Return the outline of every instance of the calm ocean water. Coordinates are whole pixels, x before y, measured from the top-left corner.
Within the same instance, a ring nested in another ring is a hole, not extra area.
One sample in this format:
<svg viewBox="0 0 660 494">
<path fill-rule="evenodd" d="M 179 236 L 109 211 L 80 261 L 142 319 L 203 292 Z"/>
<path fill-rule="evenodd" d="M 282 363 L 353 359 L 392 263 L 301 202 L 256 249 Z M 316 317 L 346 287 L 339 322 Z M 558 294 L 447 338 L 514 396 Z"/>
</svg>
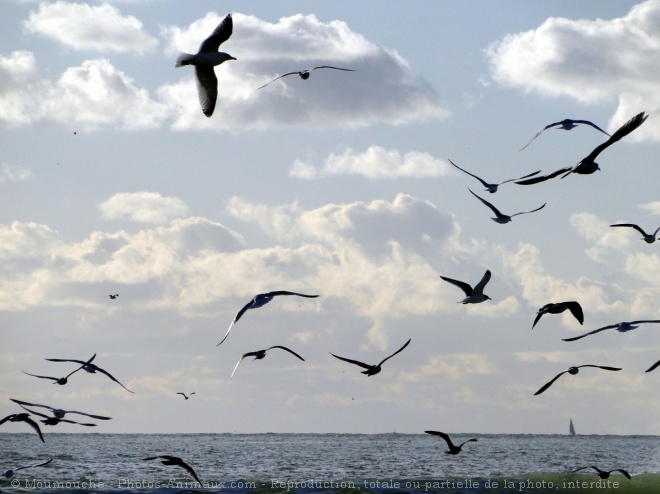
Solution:
<svg viewBox="0 0 660 494">
<path fill-rule="evenodd" d="M 446 444 L 439 438 L 423 434 L 170 434 L 72 434 L 48 433 L 44 445 L 31 433 L 1 433 L 0 438 L 0 471 L 53 459 L 47 466 L 18 471 L 13 478 L 0 478 L 2 493 L 156 493 L 175 493 L 202 490 L 208 492 L 245 493 L 249 492 L 346 493 L 352 492 L 393 494 L 402 492 L 485 493 L 545 492 L 574 493 L 589 492 L 660 493 L 660 436 L 599 436 L 452 434 L 455 442 L 478 436 L 479 441 L 466 444 L 461 454 L 454 456 L 444 454 Z M 171 455 L 180 457 L 193 467 L 204 485 L 196 485 L 181 467 L 163 465 L 158 461 L 142 461 L 146 456 Z M 631 481 L 616 472 L 603 481 L 590 469 L 570 474 L 573 469 L 591 465 L 606 469 L 622 468 L 634 475 Z"/>
</svg>

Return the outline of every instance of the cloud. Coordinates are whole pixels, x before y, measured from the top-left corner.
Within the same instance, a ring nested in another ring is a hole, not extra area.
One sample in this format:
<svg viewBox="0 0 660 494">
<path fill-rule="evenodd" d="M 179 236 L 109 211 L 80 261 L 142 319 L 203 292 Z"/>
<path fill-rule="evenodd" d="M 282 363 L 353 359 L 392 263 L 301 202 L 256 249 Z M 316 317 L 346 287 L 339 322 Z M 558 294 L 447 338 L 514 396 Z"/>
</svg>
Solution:
<svg viewBox="0 0 660 494">
<path fill-rule="evenodd" d="M 655 69 L 660 63 L 659 37 L 660 27 L 660 1 L 649 0 L 633 7 L 625 16 L 609 20 L 573 20 L 555 17 L 548 18 L 536 29 L 509 35 L 489 46 L 486 52 L 490 60 L 491 76 L 500 84 L 554 97 L 567 96 L 585 104 L 594 104 L 618 100 L 618 107 L 610 122 L 610 129 L 615 129 L 639 112 L 656 113 L 660 110 L 660 97 L 657 88 L 660 83 L 660 73 Z M 632 141 L 660 140 L 660 121 L 651 121 L 629 137 Z"/>
<path fill-rule="evenodd" d="M 641 204 L 639 207 L 644 210 L 648 211 L 650 214 L 655 215 L 660 215 L 660 201 L 656 201 L 651 203 Z"/>
<path fill-rule="evenodd" d="M 309 180 L 338 175 L 360 175 L 370 179 L 386 179 L 406 177 L 416 178 L 435 177 L 447 174 L 449 169 L 446 163 L 432 157 L 429 153 L 414 151 L 403 154 L 395 150 L 387 150 L 378 146 L 370 146 L 365 152 L 357 153 L 350 149 L 339 155 L 333 153 L 329 155 L 322 167 L 317 167 L 299 160 L 295 161 L 289 172 L 292 177 Z"/>
<path fill-rule="evenodd" d="M 113 126 L 128 129 L 153 128 L 161 125 L 167 114 L 166 107 L 151 99 L 147 91 L 135 86 L 131 78 L 116 68 L 106 59 L 86 60 L 80 66 L 67 68 L 59 79 L 53 82 L 38 77 L 34 57 L 30 52 L 14 52 L 8 57 L 0 57 L 0 73 L 3 77 L 0 87 L 0 121 L 9 126 L 29 125 L 42 121 L 51 121 L 88 128 L 95 128 L 102 125 Z"/>
<path fill-rule="evenodd" d="M 162 86 L 158 93 L 176 110 L 174 129 L 214 128 L 231 130 L 262 129 L 283 126 L 360 127 L 378 123 L 397 125 L 445 118 L 448 114 L 431 85 L 423 79 L 413 79 L 406 61 L 394 51 L 377 45 L 351 30 L 344 21 L 322 22 L 313 15 L 296 15 L 282 18 L 276 23 L 270 23 L 248 15 L 233 13 L 234 29 L 232 37 L 220 47 L 238 59 L 224 64 L 216 69 L 219 82 L 219 98 L 213 118 L 209 121 L 198 118 L 201 114 L 192 75 L 185 75 L 180 82 Z M 160 33 L 167 41 L 166 53 L 173 57 L 176 51 L 196 51 L 200 42 L 208 36 L 224 17 L 215 13 L 210 13 L 186 27 L 163 26 Z M 307 69 L 320 65 L 333 65 L 356 70 L 352 73 L 329 70 L 316 70 L 307 82 L 291 75 L 259 91 L 255 89 L 285 72 Z"/>
<path fill-rule="evenodd" d="M 124 217 L 128 217 L 133 221 L 145 223 L 165 223 L 176 217 L 182 217 L 187 213 L 188 207 L 181 199 L 174 197 L 164 197 L 156 192 L 141 191 L 132 193 L 117 193 L 105 201 L 99 206 L 103 218 L 110 219 L 118 219 Z"/>
<path fill-rule="evenodd" d="M 33 177 L 34 173 L 30 170 L 20 166 L 16 165 L 6 164 L 2 164 L 0 167 L 0 184 L 9 181 L 24 181 L 29 179 Z"/>
<path fill-rule="evenodd" d="M 59 42 L 68 47 L 78 50 L 94 51 L 103 53 L 110 52 L 128 53 L 143 55 L 154 50 L 158 40 L 144 32 L 142 23 L 136 18 L 132 16 L 123 16 L 117 8 L 107 3 L 96 6 L 80 3 L 72 3 L 59 0 L 51 3 L 42 2 L 36 11 L 32 11 L 23 23 L 28 32 L 41 35 Z"/>
</svg>

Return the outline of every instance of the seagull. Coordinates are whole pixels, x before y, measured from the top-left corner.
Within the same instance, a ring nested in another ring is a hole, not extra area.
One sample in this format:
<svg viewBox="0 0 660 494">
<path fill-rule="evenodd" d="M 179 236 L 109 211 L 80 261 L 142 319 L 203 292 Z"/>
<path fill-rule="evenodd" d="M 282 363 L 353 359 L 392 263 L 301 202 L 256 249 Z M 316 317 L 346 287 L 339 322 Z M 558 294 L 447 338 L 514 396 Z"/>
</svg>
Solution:
<svg viewBox="0 0 660 494">
<path fill-rule="evenodd" d="M 645 372 L 647 373 L 652 371 L 658 367 L 659 365 L 660 367 L 660 360 L 655 363 L 648 369 Z"/>
<path fill-rule="evenodd" d="M 195 65 L 195 76 L 199 99 L 203 113 L 208 117 L 212 116 L 216 104 L 217 96 L 217 85 L 218 81 L 214 71 L 214 66 L 219 65 L 228 60 L 236 60 L 236 58 L 226 53 L 218 51 L 220 45 L 224 42 L 228 40 L 232 33 L 233 25 L 231 14 L 228 14 L 225 18 L 216 28 L 210 36 L 202 42 L 197 54 L 180 53 L 175 63 L 175 67 L 179 67 L 187 65 Z"/>
<path fill-rule="evenodd" d="M 506 180 L 497 184 L 492 184 L 485 181 L 479 177 L 465 170 L 454 163 L 450 160 L 448 160 L 453 166 L 467 174 L 475 178 L 481 182 L 486 188 L 485 190 L 491 193 L 497 192 L 499 186 L 506 183 L 522 179 L 533 176 L 541 172 L 540 170 L 523 176 L 522 177 Z"/>
<path fill-rule="evenodd" d="M 660 226 L 653 234 L 647 234 L 642 228 L 635 224 L 614 224 L 609 227 L 631 227 L 638 231 L 641 235 L 642 233 L 643 239 L 646 243 L 651 244 L 656 241 L 656 236 L 660 230 Z"/>
<path fill-rule="evenodd" d="M 610 371 L 616 371 L 623 370 L 620 368 L 610 367 L 606 366 L 592 365 L 582 365 L 578 366 L 570 367 L 565 371 L 561 372 L 550 381 L 540 388 L 534 395 L 538 395 L 542 393 L 547 389 L 561 376 L 566 373 L 573 375 L 578 374 L 580 368 L 585 367 L 592 367 Z"/>
<path fill-rule="evenodd" d="M 16 403 L 28 412 L 46 418 L 40 421 L 46 425 L 56 425 L 60 422 L 72 423 L 87 426 L 95 426 L 98 424 L 90 423 L 80 423 L 64 418 L 67 413 L 72 414 L 78 414 L 101 420 L 110 420 L 112 417 L 99 416 L 77 411 L 72 411 L 54 408 L 50 406 L 30 403 L 10 398 L 10 400 Z M 49 409 L 53 413 L 53 417 L 26 408 L 26 406 L 35 407 L 39 407 Z"/>
<path fill-rule="evenodd" d="M 598 146 L 586 157 L 572 167 L 563 168 L 544 176 L 534 177 L 519 181 L 514 182 L 520 185 L 530 185 L 545 181 L 556 177 L 560 175 L 564 178 L 572 173 L 583 174 L 591 174 L 599 170 L 599 166 L 595 161 L 597 156 L 608 147 L 629 134 L 640 126 L 649 116 L 644 116 L 644 112 L 641 112 L 623 125 L 605 142 Z"/>
<path fill-rule="evenodd" d="M 354 360 L 338 356 L 333 354 L 329 352 L 332 356 L 339 359 L 359 366 L 367 370 L 360 372 L 368 376 L 372 376 L 377 374 L 381 372 L 381 367 L 383 363 L 394 356 L 399 353 L 407 347 L 411 340 L 410 338 L 402 347 L 391 355 L 382 360 L 379 364 L 375 365 L 370 365 Z"/>
<path fill-rule="evenodd" d="M 580 124 L 588 125 L 603 133 L 608 136 L 611 135 L 593 123 L 586 120 L 582 120 L 564 119 L 564 120 L 550 124 L 546 126 L 542 129 L 522 148 L 519 151 L 523 150 L 536 138 L 546 130 L 553 127 L 557 127 L 557 129 L 570 130 L 576 127 Z"/>
<path fill-rule="evenodd" d="M 197 394 L 194 392 L 192 392 L 188 395 L 182 392 L 178 392 L 175 394 L 179 394 L 183 396 L 185 400 L 188 400 L 193 394 Z"/>
<path fill-rule="evenodd" d="M 260 87 L 257 90 L 261 89 L 274 82 L 284 77 L 291 75 L 297 75 L 303 80 L 307 80 L 310 76 L 312 71 L 319 69 L 332 69 L 344 71 L 356 71 L 353 69 L 349 69 L 331 66 L 323 65 L 321 66 L 317 66 L 310 69 L 299 71 L 293 71 L 282 75 L 274 79 Z"/>
<path fill-rule="evenodd" d="M 562 340 L 565 341 L 574 341 L 586 337 L 586 336 L 610 329 L 615 329 L 619 332 L 625 332 L 633 330 L 639 327 L 640 324 L 647 323 L 660 323 L 660 320 L 636 320 L 638 321 L 622 322 L 610 325 L 597 329 L 576 337 L 568 338 Z"/>
<path fill-rule="evenodd" d="M 569 310 L 582 326 L 584 319 L 583 311 L 578 301 L 565 301 L 567 302 L 555 303 L 550 303 L 543 306 L 538 311 L 532 327 L 533 328 L 544 314 L 558 314 L 564 312 L 565 310 Z"/>
<path fill-rule="evenodd" d="M 254 360 L 261 359 L 265 358 L 267 351 L 274 348 L 278 348 L 286 351 L 290 353 L 304 362 L 304 358 L 303 358 L 295 352 L 283 346 L 275 345 L 263 350 L 256 351 L 250 352 L 243 354 L 239 360 L 234 368 L 230 378 L 233 376 L 243 359 L 250 356 L 254 356 Z"/>
<path fill-rule="evenodd" d="M 630 474 L 626 470 L 620 469 L 614 469 L 609 471 L 605 471 L 598 468 L 599 467 L 592 466 L 588 467 L 582 467 L 571 471 L 572 474 L 578 471 L 582 470 L 586 468 L 591 468 L 596 470 L 598 475 L 601 479 L 605 479 L 609 478 L 612 472 L 619 472 L 629 479 L 631 479 Z"/>
<path fill-rule="evenodd" d="M 266 293 L 258 294 L 239 311 L 234 318 L 222 340 L 216 345 L 218 346 L 224 342 L 233 326 L 243 315 L 248 309 L 255 309 L 261 307 L 271 301 L 275 296 L 297 296 L 309 298 L 316 298 L 320 295 L 307 295 L 305 294 L 287 291 L 273 291 Z"/>
<path fill-rule="evenodd" d="M 492 299 L 488 296 L 483 294 L 484 288 L 491 278 L 491 274 L 490 270 L 487 270 L 477 285 L 473 288 L 467 283 L 442 276 L 440 278 L 462 289 L 467 297 L 458 303 L 464 304 L 473 303 L 479 303 Z"/>
<path fill-rule="evenodd" d="M 448 435 L 445 433 L 437 431 L 425 431 L 425 433 L 437 436 L 439 436 L 445 440 L 450 450 L 444 452 L 447 454 L 455 455 L 461 452 L 462 446 L 468 442 L 476 442 L 479 440 L 476 438 L 472 438 L 465 441 L 458 446 L 455 446 Z"/>
<path fill-rule="evenodd" d="M 491 218 L 494 222 L 501 224 L 505 224 L 510 222 L 514 216 L 525 214 L 537 211 L 545 207 L 546 203 L 539 207 L 535 209 L 528 211 L 519 212 L 512 215 L 507 215 L 503 214 L 493 205 L 487 201 L 477 195 L 472 191 L 468 189 L 473 195 L 479 199 L 482 203 L 488 207 L 495 213 L 496 217 Z"/>
<path fill-rule="evenodd" d="M 16 468 L 12 470 L 8 470 L 1 475 L 2 477 L 6 478 L 10 478 L 14 476 L 15 472 L 19 471 L 19 470 L 37 467 L 49 464 L 53 460 L 51 457 L 51 459 L 45 462 L 36 464 L 19 467 Z"/>
<path fill-rule="evenodd" d="M 30 413 L 19 413 L 17 414 L 12 414 L 0 420 L 0 425 L 7 421 L 12 422 L 24 422 L 31 426 L 35 430 L 42 442 L 45 442 L 42 434 L 38 424 L 29 417 Z"/>
<path fill-rule="evenodd" d="M 161 455 L 159 456 L 144 458 L 143 461 L 147 461 L 157 459 L 162 459 L 161 463 L 168 466 L 173 465 L 183 467 L 199 484 L 203 484 L 191 466 L 184 462 L 181 458 L 173 456 L 165 455 Z"/>
<path fill-rule="evenodd" d="M 129 392 L 134 393 L 131 391 L 109 373 L 92 363 L 91 362 L 96 355 L 96 353 L 89 361 L 85 362 L 80 360 L 68 359 L 47 359 L 45 360 L 56 362 L 72 362 L 77 363 L 82 365 L 82 369 L 89 373 L 94 373 L 98 372 L 104 374 L 112 380 L 117 383 Z"/>
<path fill-rule="evenodd" d="M 114 299 L 118 298 L 119 294 L 110 294 L 105 297 L 105 298 L 109 298 L 114 300 Z"/>
<path fill-rule="evenodd" d="M 24 371 L 22 372 L 33 377 L 45 379 L 49 379 L 54 381 L 53 384 L 63 385 L 67 384 L 69 377 L 80 370 L 85 366 L 81 365 L 79 368 L 73 371 L 66 376 L 61 378 L 57 378 L 48 376 L 44 376 L 31 374 Z M 90 363 L 95 359 L 96 353 L 94 356 L 84 363 L 86 364 Z"/>
</svg>

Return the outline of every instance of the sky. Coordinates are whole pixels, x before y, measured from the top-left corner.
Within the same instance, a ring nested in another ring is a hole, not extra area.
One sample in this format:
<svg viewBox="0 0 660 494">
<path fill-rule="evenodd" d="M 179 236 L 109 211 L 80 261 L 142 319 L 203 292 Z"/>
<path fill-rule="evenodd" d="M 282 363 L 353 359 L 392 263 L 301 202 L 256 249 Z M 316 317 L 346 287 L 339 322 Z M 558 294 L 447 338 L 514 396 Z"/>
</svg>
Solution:
<svg viewBox="0 0 660 494">
<path fill-rule="evenodd" d="M 418 433 L 428 430 L 487 433 L 567 433 L 571 417 L 579 434 L 660 434 L 659 371 L 643 372 L 660 358 L 660 325 L 648 323 L 626 334 L 608 330 L 571 343 L 563 339 L 621 321 L 660 319 L 660 243 L 646 244 L 632 228 L 609 228 L 614 223 L 635 223 L 651 233 L 660 226 L 660 1 L 505 2 L 461 1 L 360 2 L 123 0 L 102 2 L 3 0 L 0 11 L 0 414 L 22 412 L 9 398 L 114 417 L 93 429 L 63 423 L 44 432 L 175 433 L 269 432 Z M 567 118 L 589 120 L 611 133 L 640 111 L 649 117 L 639 129 L 599 154 L 600 171 L 526 186 L 508 183 L 490 195 L 477 180 L 451 166 L 448 160 L 488 181 L 499 182 L 541 170 L 543 174 L 576 164 L 607 138 L 594 128 L 549 129 L 519 151 L 542 127 Z M 229 12 L 234 19 L 233 35 L 220 48 L 236 58 L 217 67 L 218 101 L 212 118 L 202 115 L 191 67 L 174 68 L 179 51 L 193 52 Z M 87 360 L 96 353 L 95 363 L 122 382 L 132 394 L 102 375 L 77 372 L 64 387 L 23 373 L 61 377 L 75 369 L 74 363 L 50 362 L 47 358 Z M 217 346 L 237 312 L 257 294 L 276 289 L 319 295 L 316 299 L 280 297 L 240 318 L 222 346 Z M 458 304 L 464 294 L 439 276 L 477 283 L 488 269 L 493 275 L 484 292 L 493 299 L 477 305 Z M 578 300 L 586 315 L 582 326 L 568 313 L 544 316 L 532 331 L 536 311 L 546 303 Z M 375 365 L 410 340 L 410 345 L 370 378 L 330 353 Z M 584 368 L 577 376 L 564 375 L 539 397 L 533 393 L 567 367 L 586 364 L 622 367 L 618 373 Z M 547 206 L 501 226 L 469 189 L 508 214 Z M 282 74 L 328 64 L 355 71 L 316 70 L 307 81 L 292 75 L 259 90 L 255 89 Z M 273 348 L 264 360 L 246 359 L 229 378 L 242 353 L 284 345 L 306 360 Z M 4 423 L 1 432 L 27 432 L 25 424 Z M 186 401 L 176 392 L 197 393 Z"/>
</svg>

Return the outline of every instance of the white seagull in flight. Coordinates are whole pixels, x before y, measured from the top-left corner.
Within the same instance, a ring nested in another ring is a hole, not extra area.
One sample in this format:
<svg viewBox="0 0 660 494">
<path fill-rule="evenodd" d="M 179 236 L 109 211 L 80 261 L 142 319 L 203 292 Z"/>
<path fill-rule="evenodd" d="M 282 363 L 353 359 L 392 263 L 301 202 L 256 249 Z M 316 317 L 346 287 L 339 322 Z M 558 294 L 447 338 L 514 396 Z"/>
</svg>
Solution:
<svg viewBox="0 0 660 494">
<path fill-rule="evenodd" d="M 474 192 L 468 189 L 471 193 L 485 205 L 491 209 L 496 216 L 491 218 L 495 222 L 499 224 L 505 224 L 511 222 L 513 217 L 519 215 L 530 213 L 537 211 L 545 207 L 546 203 L 539 207 L 535 209 L 528 211 L 519 212 L 511 215 L 507 215 L 500 212 L 494 205 L 475 194 Z"/>
<path fill-rule="evenodd" d="M 291 75 L 297 75 L 303 80 L 307 80 L 310 76 L 312 71 L 319 69 L 331 69 L 345 71 L 356 71 L 353 69 L 349 69 L 332 66 L 323 65 L 321 66 L 317 66 L 310 69 L 299 71 L 294 71 L 281 75 L 260 87 L 257 90 L 261 89 L 274 82 L 284 77 Z"/>
<path fill-rule="evenodd" d="M 448 160 L 453 166 L 467 174 L 475 178 L 481 182 L 488 192 L 493 193 L 497 192 L 499 186 L 506 183 L 530 177 L 540 173 L 540 170 L 517 178 L 506 180 L 497 184 L 493 184 L 489 183 L 477 176 L 460 167 L 448 159 Z"/>
<path fill-rule="evenodd" d="M 593 123 L 586 120 L 582 120 L 564 119 L 564 120 L 550 124 L 546 126 L 537 133 L 520 151 L 524 150 L 531 142 L 546 130 L 555 126 L 557 129 L 570 130 L 576 127 L 580 124 L 588 125 L 603 133 L 608 136 L 611 135 Z"/>
<path fill-rule="evenodd" d="M 458 302 L 464 304 L 475 303 L 479 303 L 492 299 L 483 293 L 484 288 L 491 278 L 491 274 L 490 270 L 487 270 L 480 281 L 473 287 L 467 283 L 442 276 L 440 278 L 462 289 L 466 296 L 462 301 Z"/>
</svg>

